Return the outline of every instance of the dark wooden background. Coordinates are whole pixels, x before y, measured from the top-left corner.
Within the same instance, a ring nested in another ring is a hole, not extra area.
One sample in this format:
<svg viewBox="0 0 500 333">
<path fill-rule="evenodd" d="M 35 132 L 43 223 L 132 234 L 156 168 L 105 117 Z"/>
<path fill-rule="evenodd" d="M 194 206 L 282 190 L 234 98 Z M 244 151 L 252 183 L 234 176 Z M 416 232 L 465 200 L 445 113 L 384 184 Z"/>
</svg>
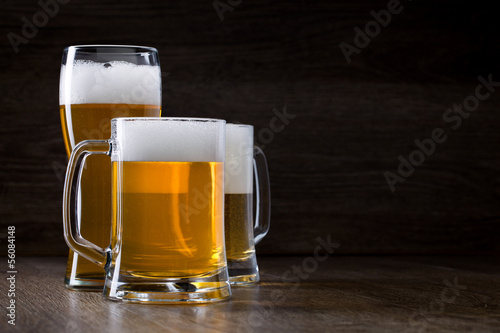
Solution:
<svg viewBox="0 0 500 333">
<path fill-rule="evenodd" d="M 297 116 L 264 147 L 269 163 L 272 185 L 272 226 L 269 235 L 258 247 L 259 254 L 309 254 L 315 249 L 317 237 L 329 235 L 341 244 L 336 253 L 351 254 L 498 254 L 500 223 L 500 87 L 455 131 L 447 130 L 448 140 L 437 147 L 435 153 L 392 193 L 384 178 L 384 171 L 397 171 L 398 155 L 407 156 L 415 147 L 414 140 L 428 138 L 435 127 L 450 128 L 441 120 L 445 111 L 474 92 L 479 75 L 493 74 L 493 79 L 500 81 L 500 30 L 496 8 L 486 2 L 430 0 L 402 1 L 403 9 L 348 65 L 338 45 L 343 41 L 353 44 L 355 26 L 362 27 L 371 20 L 370 11 L 386 9 L 388 1 L 284 1 L 243 0 L 220 20 L 210 0 L 182 1 L 148 0 L 101 1 L 73 0 L 59 8 L 59 12 L 15 53 L 6 35 L 10 32 L 21 34 L 23 15 L 29 19 L 40 9 L 37 0 L 4 0 L 0 5 L 0 183 L 0 236 L 4 239 L 8 224 L 17 226 L 17 254 L 51 255 L 67 253 L 62 234 L 61 211 L 62 184 L 61 171 L 66 161 L 58 110 L 58 82 L 62 51 L 67 45 L 112 43 L 154 46 L 159 50 L 163 74 L 163 115 L 168 116 L 190 116 L 213 117 L 253 124 L 257 133 L 268 126 L 275 108 Z"/>
</svg>

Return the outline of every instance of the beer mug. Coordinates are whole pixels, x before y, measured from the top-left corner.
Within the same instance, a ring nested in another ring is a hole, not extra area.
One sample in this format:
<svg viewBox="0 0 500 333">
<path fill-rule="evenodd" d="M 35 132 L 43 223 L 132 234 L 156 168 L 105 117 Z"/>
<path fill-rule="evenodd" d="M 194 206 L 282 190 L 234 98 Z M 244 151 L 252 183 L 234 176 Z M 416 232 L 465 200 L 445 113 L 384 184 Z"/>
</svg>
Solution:
<svg viewBox="0 0 500 333">
<path fill-rule="evenodd" d="M 259 271 L 256 258 L 255 245 L 267 234 L 270 224 L 270 186 L 267 162 L 264 154 L 261 149 L 253 145 L 254 138 L 253 125 L 227 124 L 226 129 L 225 193 L 225 239 L 228 268 L 231 284 L 240 285 L 250 284 L 259 281 Z M 253 180 L 254 170 L 256 179 L 256 207 L 255 224 L 253 214 Z"/>
<path fill-rule="evenodd" d="M 63 208 L 64 236 L 67 243 L 73 250 L 106 270 L 104 294 L 108 299 L 142 303 L 189 302 L 211 302 L 228 298 L 231 293 L 228 277 L 224 243 L 223 188 L 225 149 L 225 120 L 191 118 L 118 118 L 111 121 L 111 140 L 94 140 L 84 141 L 76 146 L 69 160 L 64 189 Z M 75 182 L 78 193 L 79 178 L 87 157 L 98 154 L 111 156 L 112 172 L 112 195 L 111 244 L 104 249 L 82 237 L 80 231 L 85 221 L 78 221 L 78 214 L 72 214 L 71 205 L 78 201 L 71 198 L 72 186 Z"/>
<path fill-rule="evenodd" d="M 69 157 L 73 148 L 81 141 L 93 139 L 108 140 L 111 134 L 111 119 L 119 117 L 159 117 L 161 112 L 161 74 L 158 54 L 155 48 L 134 46 L 100 45 L 70 46 L 64 50 L 60 78 L 60 115 L 66 150 Z M 111 217 L 111 165 L 107 156 L 94 156 L 86 162 L 86 167 L 82 172 L 81 190 L 79 194 L 78 212 L 83 236 L 100 247 L 105 247 L 109 244 L 110 226 L 107 222 Z M 103 269 L 70 250 L 65 279 L 66 287 L 75 290 L 102 290 L 104 284 L 105 274 Z"/>
</svg>

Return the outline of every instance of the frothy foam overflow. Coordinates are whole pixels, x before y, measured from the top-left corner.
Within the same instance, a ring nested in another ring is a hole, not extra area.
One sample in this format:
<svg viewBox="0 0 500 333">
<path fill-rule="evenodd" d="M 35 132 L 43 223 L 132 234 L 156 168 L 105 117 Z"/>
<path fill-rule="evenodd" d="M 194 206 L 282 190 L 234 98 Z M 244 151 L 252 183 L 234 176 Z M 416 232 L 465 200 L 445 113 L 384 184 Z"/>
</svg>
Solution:
<svg viewBox="0 0 500 333">
<path fill-rule="evenodd" d="M 60 104 L 86 104 L 90 103 L 101 104 L 136 104 L 161 105 L 161 89 L 158 89 L 161 78 L 160 66 L 137 65 L 126 62 L 118 61 L 113 61 L 105 63 L 100 63 L 84 60 L 75 60 L 72 66 L 63 65 L 61 69 L 60 92 Z"/>
</svg>

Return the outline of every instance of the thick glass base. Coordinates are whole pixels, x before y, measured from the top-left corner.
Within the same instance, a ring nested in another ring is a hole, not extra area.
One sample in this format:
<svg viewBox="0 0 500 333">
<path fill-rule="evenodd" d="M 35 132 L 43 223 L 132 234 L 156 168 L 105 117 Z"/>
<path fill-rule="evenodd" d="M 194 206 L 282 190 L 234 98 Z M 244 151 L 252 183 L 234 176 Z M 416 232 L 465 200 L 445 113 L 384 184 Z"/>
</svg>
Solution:
<svg viewBox="0 0 500 333">
<path fill-rule="evenodd" d="M 104 296 L 111 300 L 138 303 L 161 304 L 167 304 L 208 303 L 221 301 L 227 299 L 231 296 L 231 291 L 226 268 L 213 275 L 193 278 L 181 278 L 177 279 L 173 278 L 159 279 L 157 278 L 151 279 L 120 275 L 114 281 L 109 277 L 104 289 Z"/>
<path fill-rule="evenodd" d="M 99 279 L 83 278 L 75 278 L 71 279 L 65 278 L 65 284 L 66 288 L 75 291 L 91 291 L 102 292 L 104 287 L 104 282 L 105 282 L 103 278 Z"/>
<path fill-rule="evenodd" d="M 105 282 L 105 273 L 104 269 L 82 257 L 70 250 L 65 279 L 65 284 L 68 289 L 75 291 L 97 291 L 102 292 Z"/>
<path fill-rule="evenodd" d="M 240 286 L 249 285 L 253 284 L 259 281 L 260 279 L 258 272 L 254 274 L 241 275 L 235 276 L 230 276 L 230 284 L 232 285 L 236 285 Z"/>
<path fill-rule="evenodd" d="M 227 263 L 228 265 L 229 280 L 231 285 L 250 285 L 259 281 L 260 280 L 259 271 L 257 263 L 255 253 L 251 257 L 243 260 L 234 260 L 228 259 Z"/>
</svg>

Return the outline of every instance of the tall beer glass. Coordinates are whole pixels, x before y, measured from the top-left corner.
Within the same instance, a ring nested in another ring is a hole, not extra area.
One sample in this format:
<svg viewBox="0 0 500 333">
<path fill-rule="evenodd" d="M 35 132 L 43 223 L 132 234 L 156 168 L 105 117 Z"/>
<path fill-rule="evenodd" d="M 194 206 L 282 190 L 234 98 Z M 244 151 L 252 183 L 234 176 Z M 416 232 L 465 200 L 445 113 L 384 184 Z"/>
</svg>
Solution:
<svg viewBox="0 0 500 333">
<path fill-rule="evenodd" d="M 63 201 L 65 238 L 69 246 L 82 255 L 105 268 L 107 273 L 103 294 L 110 299 L 134 302 L 162 303 L 167 302 L 209 302 L 221 300 L 230 296 L 230 289 L 225 258 L 223 208 L 225 120 L 190 118 L 119 118 L 112 120 L 112 135 L 110 141 L 98 140 L 83 141 L 75 147 L 68 163 Z M 78 162 L 85 164 L 86 156 L 99 155 L 110 155 L 112 163 L 112 231 L 111 244 L 104 249 L 80 236 L 80 229 L 85 223 L 71 218 L 71 192 L 74 178 L 78 179 Z"/>
<path fill-rule="evenodd" d="M 254 147 L 253 126 L 240 124 L 226 124 L 225 195 L 225 240 L 229 274 L 231 284 L 240 285 L 250 284 L 259 281 L 259 271 L 255 251 L 255 245 L 268 233 L 270 222 L 270 186 L 267 162 L 264 154 L 260 148 Z M 256 177 L 256 189 L 257 209 L 254 224 L 253 207 L 253 178 L 254 172 Z"/>
<path fill-rule="evenodd" d="M 60 111 L 63 134 L 68 158 L 75 145 L 84 140 L 95 139 L 110 139 L 110 119 L 120 117 L 159 117 L 161 112 L 161 74 L 157 50 L 149 47 L 128 46 L 90 45 L 88 46 L 72 46 L 65 49 L 63 55 L 60 80 Z M 84 237 L 101 247 L 107 246 L 110 238 L 110 226 L 108 222 L 111 216 L 111 164 L 105 156 L 92 156 L 87 162 L 82 174 L 81 189 L 78 200 L 77 213 L 82 224 L 81 232 Z M 75 253 L 70 248 L 65 280 L 66 287 L 75 290 L 103 290 L 105 273 L 102 268 Z"/>
</svg>

